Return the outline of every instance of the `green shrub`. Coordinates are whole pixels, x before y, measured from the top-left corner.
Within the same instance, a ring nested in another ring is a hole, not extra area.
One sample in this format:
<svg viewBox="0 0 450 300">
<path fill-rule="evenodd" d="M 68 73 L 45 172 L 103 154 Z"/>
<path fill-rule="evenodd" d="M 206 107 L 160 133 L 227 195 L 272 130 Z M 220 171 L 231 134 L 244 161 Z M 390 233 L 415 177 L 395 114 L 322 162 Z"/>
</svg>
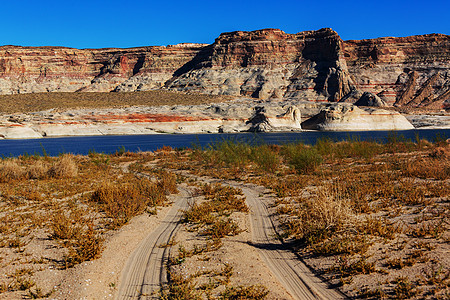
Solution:
<svg viewBox="0 0 450 300">
<path fill-rule="evenodd" d="M 295 169 L 298 174 L 309 174 L 314 172 L 320 165 L 323 161 L 322 157 L 319 153 L 316 148 L 304 147 L 292 153 L 290 153 L 289 164 Z"/>
</svg>

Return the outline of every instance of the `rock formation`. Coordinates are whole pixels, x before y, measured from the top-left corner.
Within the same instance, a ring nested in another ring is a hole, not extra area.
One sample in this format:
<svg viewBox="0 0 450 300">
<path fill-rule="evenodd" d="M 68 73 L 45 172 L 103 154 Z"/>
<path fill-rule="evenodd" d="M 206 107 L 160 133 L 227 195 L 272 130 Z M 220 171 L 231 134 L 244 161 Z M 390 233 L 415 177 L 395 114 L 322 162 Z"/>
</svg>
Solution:
<svg viewBox="0 0 450 300">
<path fill-rule="evenodd" d="M 302 123 L 301 125 L 303 129 L 327 131 L 356 131 L 379 130 L 406 130 L 414 128 L 412 124 L 403 116 L 397 112 L 378 109 L 367 108 L 363 109 L 357 107 L 351 104 L 343 103 L 339 103 L 335 104 L 328 104 L 316 115 Z"/>
<path fill-rule="evenodd" d="M 372 93 L 368 92 L 364 92 L 361 96 L 354 104 L 357 106 L 364 106 L 379 107 L 383 107 L 388 105 L 381 99 L 376 95 Z"/>
<path fill-rule="evenodd" d="M 0 138 L 36 138 L 44 136 L 79 135 L 231 132 L 256 131 L 283 131 L 307 129 L 318 130 L 401 130 L 413 128 L 409 120 L 417 127 L 449 127 L 449 116 L 437 115 L 432 119 L 418 115 L 409 115 L 408 120 L 397 112 L 368 108 L 373 107 L 398 106 L 405 110 L 414 107 L 433 110 L 450 109 L 450 35 L 435 34 L 398 38 L 391 37 L 356 41 L 343 41 L 334 30 L 326 29 L 289 34 L 277 29 L 266 29 L 249 32 L 238 31 L 221 34 L 212 45 L 189 44 L 121 49 L 75 49 L 60 47 L 30 47 L 8 46 L 0 47 L 0 94 L 13 94 L 43 92 L 89 92 L 94 91 L 113 92 L 141 91 L 161 88 L 180 91 L 239 96 L 244 98 L 234 102 L 210 105 L 99 110 L 76 110 L 59 113 L 52 111 L 10 116 L 0 116 Z"/>
</svg>

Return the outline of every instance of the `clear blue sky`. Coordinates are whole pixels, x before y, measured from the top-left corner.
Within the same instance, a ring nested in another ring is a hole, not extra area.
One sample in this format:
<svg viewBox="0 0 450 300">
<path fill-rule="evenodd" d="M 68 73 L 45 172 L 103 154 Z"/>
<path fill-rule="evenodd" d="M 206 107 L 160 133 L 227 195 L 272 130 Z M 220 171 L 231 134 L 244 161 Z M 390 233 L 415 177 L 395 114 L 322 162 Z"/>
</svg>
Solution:
<svg viewBox="0 0 450 300">
<path fill-rule="evenodd" d="M 344 1 L 262 0 L 258 1 L 234 0 L 225 1 L 165 0 L 154 1 L 134 0 L 123 1 L 113 0 L 58 0 L 3 0 L 0 7 L 0 45 L 44 46 L 63 46 L 79 48 L 127 47 L 174 44 L 184 42 L 211 43 L 222 32 L 241 30 L 253 30 L 265 28 L 278 28 L 288 33 L 294 33 L 306 30 L 315 30 L 325 27 L 330 27 L 338 32 L 344 40 L 353 39 L 374 38 L 384 36 L 404 36 L 431 33 L 439 33 L 450 34 L 450 0 L 427 1 L 410 0 Z"/>
</svg>

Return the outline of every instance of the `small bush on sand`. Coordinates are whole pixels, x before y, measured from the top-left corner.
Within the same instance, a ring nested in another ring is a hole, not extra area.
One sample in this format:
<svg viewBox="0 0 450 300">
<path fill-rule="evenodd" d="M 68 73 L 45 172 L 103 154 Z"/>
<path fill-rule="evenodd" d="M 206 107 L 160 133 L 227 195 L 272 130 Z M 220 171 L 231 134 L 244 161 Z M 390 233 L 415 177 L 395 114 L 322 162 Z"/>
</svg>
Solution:
<svg viewBox="0 0 450 300">
<path fill-rule="evenodd" d="M 353 219 L 350 202 L 342 197 L 332 185 L 318 190 L 317 198 L 309 199 L 303 202 L 301 207 L 297 212 L 296 218 L 289 221 L 285 224 L 288 234 L 293 236 L 298 239 L 302 240 L 310 245 L 320 242 L 328 238 L 333 234 L 344 230 L 350 227 Z"/>
<path fill-rule="evenodd" d="M 55 239 L 64 240 L 69 240 L 74 238 L 81 233 L 82 227 L 84 222 L 82 216 L 76 213 L 70 214 L 68 217 L 63 211 L 59 211 L 54 214 L 50 220 L 51 238 Z"/>
<path fill-rule="evenodd" d="M 68 268 L 85 261 L 93 260 L 99 257 L 101 252 L 103 249 L 103 238 L 98 234 L 96 234 L 93 225 L 89 224 L 87 228 L 77 236 L 77 237 L 72 243 L 68 254 L 65 259 L 65 264 L 66 268 Z"/>
<path fill-rule="evenodd" d="M 250 147 L 248 144 L 233 140 L 224 140 L 224 141 L 216 143 L 210 146 L 210 151 L 212 151 L 217 161 L 226 165 L 226 166 L 233 167 L 241 168 L 245 166 L 248 162 L 248 157 L 250 153 Z"/>
<path fill-rule="evenodd" d="M 130 184 L 121 184 L 103 183 L 94 193 L 90 199 L 100 204 L 101 208 L 112 221 L 113 227 L 121 226 L 129 221 L 134 216 L 144 212 L 144 211 L 147 206 L 149 199 L 144 196 L 137 187 Z"/>
<path fill-rule="evenodd" d="M 275 152 L 273 147 L 269 145 L 264 145 L 257 147 L 252 147 L 250 152 L 249 159 L 255 163 L 260 170 L 265 172 L 272 173 L 276 172 L 280 165 L 280 158 L 277 152 Z"/>
<path fill-rule="evenodd" d="M 160 179 L 157 183 L 158 187 L 167 195 L 170 194 L 174 194 L 178 193 L 177 184 L 177 178 L 175 174 L 167 172 L 163 172 L 163 174 L 161 174 Z"/>
<path fill-rule="evenodd" d="M 222 219 L 214 221 L 214 223 L 207 227 L 203 234 L 209 236 L 213 239 L 218 239 L 222 238 L 226 236 L 233 236 L 239 234 L 241 231 L 239 227 L 234 221 L 229 218 L 225 218 L 227 219 Z"/>
<path fill-rule="evenodd" d="M 114 227 L 120 226 L 126 223 L 133 217 L 144 212 L 148 206 L 153 207 L 164 204 L 167 199 L 166 195 L 172 191 L 176 190 L 176 184 L 168 177 L 155 183 L 145 178 L 139 179 L 126 179 L 122 182 L 116 183 L 105 182 L 92 194 L 91 201 L 98 203 L 106 214 L 112 221 L 111 225 Z"/>
<path fill-rule="evenodd" d="M 195 285 L 194 279 L 191 275 L 187 277 L 182 274 L 174 273 L 169 272 L 170 282 L 167 290 L 162 292 L 161 299 L 166 300 L 176 300 L 187 299 L 198 300 L 202 299 L 201 294 L 196 290 Z"/>
</svg>

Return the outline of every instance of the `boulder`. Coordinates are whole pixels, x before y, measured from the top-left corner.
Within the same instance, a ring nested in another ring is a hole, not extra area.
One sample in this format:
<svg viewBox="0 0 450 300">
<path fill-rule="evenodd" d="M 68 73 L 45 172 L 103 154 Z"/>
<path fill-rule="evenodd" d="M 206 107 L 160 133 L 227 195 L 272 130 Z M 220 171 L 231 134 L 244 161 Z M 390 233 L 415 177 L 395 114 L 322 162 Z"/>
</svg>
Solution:
<svg viewBox="0 0 450 300">
<path fill-rule="evenodd" d="M 355 102 L 354 105 L 359 106 L 379 107 L 384 107 L 388 105 L 381 99 L 381 98 L 374 94 L 369 92 L 364 92 L 357 102 Z"/>
</svg>

